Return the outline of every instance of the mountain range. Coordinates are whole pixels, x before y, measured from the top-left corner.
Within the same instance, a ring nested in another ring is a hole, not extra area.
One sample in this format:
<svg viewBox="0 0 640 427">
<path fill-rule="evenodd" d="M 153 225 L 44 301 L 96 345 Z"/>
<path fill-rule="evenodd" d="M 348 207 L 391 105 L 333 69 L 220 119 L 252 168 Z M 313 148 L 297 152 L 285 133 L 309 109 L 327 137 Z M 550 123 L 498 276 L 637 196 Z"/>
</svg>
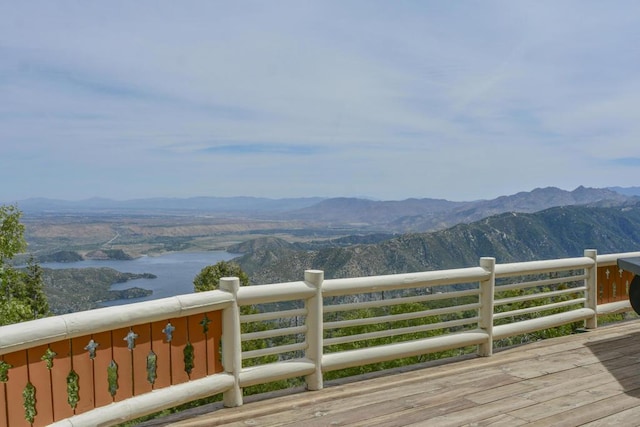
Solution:
<svg viewBox="0 0 640 427">
<path fill-rule="evenodd" d="M 75 202 L 45 199 L 31 199 L 20 202 L 17 206 L 25 212 L 31 230 L 37 225 L 54 229 L 65 226 L 96 238 L 100 247 L 115 242 L 133 247 L 144 243 L 169 242 L 173 246 L 160 245 L 166 250 L 194 240 L 198 247 L 216 233 L 222 235 L 227 252 L 244 254 L 234 260 L 250 275 L 252 283 L 271 283 L 301 280 L 305 269 L 323 269 L 327 278 L 366 276 L 476 266 L 482 256 L 495 257 L 499 263 L 580 256 L 585 249 L 597 249 L 599 253 L 635 251 L 640 247 L 640 188 L 602 189 L 579 187 L 572 191 L 548 187 L 487 200 L 461 202 L 438 199 L 409 199 L 401 201 L 380 201 L 352 198 L 321 198 L 275 199 L 243 197 L 231 198 L 141 199 L 122 202 L 104 199 Z M 68 230 L 59 235 L 40 235 L 29 242 L 37 248 L 53 241 L 55 247 L 66 244 L 70 234 Z M 48 219 L 72 218 L 59 224 Z M 252 239 L 248 236 L 269 236 Z"/>
<path fill-rule="evenodd" d="M 190 198 L 156 198 L 134 199 L 121 201 L 104 198 L 93 198 L 84 200 L 74 201 L 44 198 L 35 198 L 25 199 L 17 202 L 18 207 L 25 212 L 34 213 L 63 213 L 67 212 L 80 213 L 172 213 L 236 213 L 240 212 L 251 213 L 265 213 L 285 211 L 300 209 L 317 203 L 325 199 L 318 197 L 275 199 L 254 197 L 194 197 Z"/>
<path fill-rule="evenodd" d="M 274 238 L 262 239 L 229 249 L 234 251 L 250 250 L 242 256 L 235 259 L 256 283 L 270 283 L 300 280 L 305 269 L 323 269 L 327 278 L 366 276 L 476 266 L 482 256 L 494 256 L 499 263 L 581 256 L 585 249 L 597 249 L 599 253 L 635 251 L 640 247 L 640 202 L 622 207 L 561 206 L 534 213 L 502 213 L 470 223 L 462 223 L 447 229 L 426 233 L 413 233 L 392 237 L 388 236 L 375 243 L 337 246 L 331 241 L 315 242 L 315 247 L 300 243 L 288 243 Z"/>
<path fill-rule="evenodd" d="M 44 214 L 69 213 L 125 214 L 206 215 L 280 221 L 300 221 L 313 226 L 356 229 L 371 233 L 381 232 L 394 233 L 420 232 L 444 229 L 460 223 L 470 223 L 486 217 L 506 212 L 530 213 L 558 206 L 586 205 L 591 206 L 620 206 L 640 200 L 640 187 L 620 188 L 586 188 L 581 186 L 572 191 L 568 191 L 553 187 L 540 188 L 494 199 L 461 202 L 427 198 L 396 201 L 380 201 L 356 198 L 321 198 L 317 197 L 278 199 L 247 197 L 223 197 L 167 198 L 138 199 L 122 201 L 98 198 L 81 201 L 69 201 L 39 198 L 20 201 L 17 206 L 27 213 Z"/>
<path fill-rule="evenodd" d="M 374 201 L 358 199 L 340 198 L 328 199 L 297 211 L 283 213 L 288 219 L 311 220 L 331 223 L 336 226 L 357 225 L 361 228 L 366 228 L 404 233 L 443 229 L 461 223 L 469 223 L 490 216 L 506 212 L 516 212 L 529 213 L 559 206 L 586 205 L 622 205 L 630 202 L 634 204 L 638 196 L 624 195 L 612 190 L 587 188 L 581 186 L 572 191 L 566 191 L 554 187 L 540 188 L 490 200 L 480 200 L 468 202 L 455 202 L 439 199 L 409 199 L 402 201 Z"/>
</svg>

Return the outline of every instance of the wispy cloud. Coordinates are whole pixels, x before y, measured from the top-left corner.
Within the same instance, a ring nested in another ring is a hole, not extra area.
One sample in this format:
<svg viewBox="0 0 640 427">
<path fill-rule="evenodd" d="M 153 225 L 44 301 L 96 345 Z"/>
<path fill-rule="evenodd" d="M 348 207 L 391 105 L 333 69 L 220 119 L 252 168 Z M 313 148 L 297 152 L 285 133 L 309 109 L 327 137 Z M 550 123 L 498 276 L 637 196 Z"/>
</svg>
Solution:
<svg viewBox="0 0 640 427">
<path fill-rule="evenodd" d="M 640 185 L 632 167 L 640 156 L 640 77 L 636 42 L 640 37 L 640 2 L 618 0 L 614 5 L 579 1 L 464 2 L 290 1 L 267 4 L 256 2 L 128 2 L 115 0 L 109 3 L 33 2 L 0 3 L 0 179 L 15 184 L 0 188 L 0 199 L 50 194 L 56 197 L 110 196 L 115 198 L 213 194 L 208 184 L 226 175 L 235 177 L 215 188 L 216 194 L 281 196 L 368 194 L 376 198 L 439 197 L 458 199 L 484 198 L 549 185 L 571 188 L 578 186 Z M 28 182 L 14 179 L 25 170 L 47 173 L 47 178 Z M 223 156 L 226 162 L 211 163 Z"/>
<path fill-rule="evenodd" d="M 245 143 L 237 143 L 233 144 L 209 146 L 198 150 L 203 153 L 214 154 L 227 154 L 240 155 L 263 154 L 291 155 L 296 156 L 309 156 L 324 151 L 322 147 L 305 145 L 294 145 L 263 143 L 253 143 L 249 144 Z"/>
</svg>

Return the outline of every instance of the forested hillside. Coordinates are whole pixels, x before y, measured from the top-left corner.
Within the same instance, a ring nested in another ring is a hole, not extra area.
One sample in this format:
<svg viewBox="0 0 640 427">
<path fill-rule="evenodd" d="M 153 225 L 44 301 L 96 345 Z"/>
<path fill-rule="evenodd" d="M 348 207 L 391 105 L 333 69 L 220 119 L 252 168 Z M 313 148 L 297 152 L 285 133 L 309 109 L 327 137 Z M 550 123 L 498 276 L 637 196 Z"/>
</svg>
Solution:
<svg viewBox="0 0 640 427">
<path fill-rule="evenodd" d="M 271 283 L 301 279 L 305 268 L 323 269 L 327 278 L 366 276 L 472 266 L 477 265 L 481 256 L 494 256 L 499 263 L 578 256 L 582 255 L 584 249 L 595 248 L 601 253 L 632 251 L 640 249 L 640 205 L 604 208 L 573 206 L 558 207 L 531 214 L 507 213 L 494 216 L 468 224 L 460 224 L 445 230 L 429 233 L 406 234 L 376 243 L 337 247 L 332 242 L 316 243 L 316 249 L 309 249 L 314 245 L 300 246 L 273 239 L 269 242 L 255 242 L 244 247 L 254 249 L 236 260 L 250 276 L 253 283 Z"/>
<path fill-rule="evenodd" d="M 100 303 L 115 300 L 143 297 L 152 294 L 150 290 L 134 287 L 122 290 L 110 290 L 111 286 L 116 283 L 121 283 L 136 279 L 145 278 L 151 279 L 156 277 L 150 274 L 123 273 L 111 268 L 104 267 L 96 268 L 43 269 L 43 275 L 44 289 L 53 314 L 61 314 L 98 308 Z"/>
</svg>

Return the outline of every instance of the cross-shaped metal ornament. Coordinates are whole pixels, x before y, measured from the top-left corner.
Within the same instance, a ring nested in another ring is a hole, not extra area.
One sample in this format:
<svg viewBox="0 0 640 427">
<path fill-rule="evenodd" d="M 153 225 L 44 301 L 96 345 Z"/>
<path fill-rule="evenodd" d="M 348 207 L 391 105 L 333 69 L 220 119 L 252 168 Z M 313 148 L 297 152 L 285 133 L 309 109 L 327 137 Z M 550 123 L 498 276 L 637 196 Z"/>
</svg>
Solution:
<svg viewBox="0 0 640 427">
<path fill-rule="evenodd" d="M 200 324 L 203 328 L 203 333 L 205 334 L 207 333 L 209 329 L 209 325 L 212 321 L 209 319 L 207 315 L 205 315 L 203 319 L 200 323 Z"/>
<path fill-rule="evenodd" d="M 129 350 L 133 350 L 135 347 L 135 341 L 138 337 L 138 334 L 134 333 L 133 330 L 130 330 L 126 337 L 123 340 L 127 341 L 128 347 Z"/>
<path fill-rule="evenodd" d="M 168 322 L 164 329 L 162 331 L 166 336 L 166 340 L 167 342 L 171 342 L 172 340 L 172 335 L 176 328 L 169 322 Z"/>
<path fill-rule="evenodd" d="M 91 339 L 88 344 L 88 345 L 84 347 L 84 350 L 87 350 L 89 353 L 89 357 L 92 361 L 96 356 L 96 350 L 100 343 L 96 343 L 93 339 Z"/>
</svg>

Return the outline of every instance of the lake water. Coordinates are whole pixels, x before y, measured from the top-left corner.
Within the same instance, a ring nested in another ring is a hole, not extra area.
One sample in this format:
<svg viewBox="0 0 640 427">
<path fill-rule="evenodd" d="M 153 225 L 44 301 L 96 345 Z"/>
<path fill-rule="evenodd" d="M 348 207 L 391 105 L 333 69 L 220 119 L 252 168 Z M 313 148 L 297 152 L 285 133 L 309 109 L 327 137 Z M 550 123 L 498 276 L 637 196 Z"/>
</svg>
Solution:
<svg viewBox="0 0 640 427">
<path fill-rule="evenodd" d="M 210 251 L 206 252 L 185 252 L 171 253 L 159 256 L 145 256 L 132 260 L 85 260 L 76 262 L 60 263 L 45 263 L 39 264 L 45 268 L 57 269 L 72 268 L 103 267 L 112 268 L 122 272 L 135 273 L 150 273 L 156 275 L 156 279 L 139 279 L 113 285 L 110 289 L 119 290 L 135 287 L 152 290 L 153 292 L 150 296 L 141 298 L 109 301 L 101 305 L 109 306 L 162 298 L 193 292 L 193 279 L 205 266 L 212 265 L 220 261 L 229 260 L 239 255 L 221 251 Z"/>
</svg>

